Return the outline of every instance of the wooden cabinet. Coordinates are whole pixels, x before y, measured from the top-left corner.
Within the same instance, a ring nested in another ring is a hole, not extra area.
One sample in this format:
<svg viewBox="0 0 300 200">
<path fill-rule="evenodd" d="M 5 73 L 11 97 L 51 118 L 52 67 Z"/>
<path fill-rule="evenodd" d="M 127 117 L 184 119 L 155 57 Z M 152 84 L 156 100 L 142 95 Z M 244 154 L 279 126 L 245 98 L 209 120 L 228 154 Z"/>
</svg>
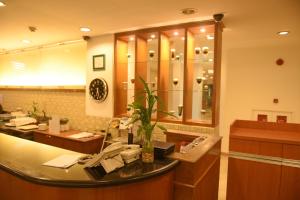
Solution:
<svg viewBox="0 0 300 200">
<path fill-rule="evenodd" d="M 227 200 L 296 200 L 300 199 L 300 124 L 284 124 L 280 125 L 275 123 L 265 122 L 260 122 L 237 120 L 231 125 L 230 132 L 230 151 L 228 165 Z"/>
<path fill-rule="evenodd" d="M 257 199 L 266 200 L 270 199 L 274 200 L 278 200 L 279 198 L 280 185 L 281 169 L 281 165 L 279 165 L 268 163 L 264 163 L 260 161 L 252 161 L 234 158 L 229 158 L 228 165 L 228 175 L 227 196 L 227 200 L 259 200 Z"/>
<path fill-rule="evenodd" d="M 300 149 L 300 145 L 294 145 L 288 144 L 290 145 L 285 144 L 287 145 L 283 145 L 283 156 L 285 165 L 283 166 L 282 167 L 282 171 L 280 196 L 280 200 L 285 200 L 287 199 L 296 200 L 300 199 Z"/>
<path fill-rule="evenodd" d="M 33 132 L 34 136 L 34 141 L 41 143 L 46 144 L 57 147 L 74 151 L 82 153 L 90 154 L 99 153 L 100 151 L 103 140 L 103 136 L 95 136 L 92 138 L 74 139 L 67 137 L 72 134 L 78 133 L 78 131 L 72 131 L 61 133 L 58 135 L 49 134 L 48 132 L 42 131 L 35 131 Z"/>
<path fill-rule="evenodd" d="M 169 156 L 174 159 L 180 160 L 180 165 L 175 169 L 174 192 L 174 199 L 179 200 L 196 200 L 200 199 L 211 200 L 217 200 L 218 198 L 219 175 L 220 167 L 220 161 L 221 137 L 211 135 L 207 136 L 206 134 L 207 138 L 192 149 L 188 152 L 183 154 L 178 152 L 178 148 L 176 148 L 176 151 Z M 195 133 L 183 131 L 172 130 L 168 130 L 165 134 L 166 134 L 168 142 L 176 143 L 176 147 L 182 141 L 191 141 L 196 138 L 200 136 L 199 133 Z"/>
<path fill-rule="evenodd" d="M 172 113 L 178 117 L 176 119 L 163 114 L 153 115 L 153 118 L 157 118 L 161 121 L 197 125 L 214 126 L 218 124 L 220 81 L 221 41 L 222 23 L 211 20 L 206 21 L 159 27 L 115 34 L 115 95 L 116 99 L 114 107 L 114 115 L 118 117 L 129 115 L 127 105 L 135 101 L 143 90 L 143 86 L 140 81 L 139 77 L 143 78 L 149 85 L 151 89 L 156 90 L 161 100 L 158 105 L 158 109 Z"/>
</svg>

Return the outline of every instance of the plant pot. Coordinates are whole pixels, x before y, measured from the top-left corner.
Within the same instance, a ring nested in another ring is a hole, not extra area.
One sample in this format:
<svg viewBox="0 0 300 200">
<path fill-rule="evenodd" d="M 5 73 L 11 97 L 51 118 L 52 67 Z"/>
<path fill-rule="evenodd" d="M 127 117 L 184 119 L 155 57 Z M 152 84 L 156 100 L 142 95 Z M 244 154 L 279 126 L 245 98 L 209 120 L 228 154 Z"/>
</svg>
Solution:
<svg viewBox="0 0 300 200">
<path fill-rule="evenodd" d="M 142 162 L 147 163 L 153 163 L 154 161 L 154 148 L 153 143 L 151 138 L 146 139 L 146 137 L 145 137 L 143 142 L 142 153 Z"/>
</svg>

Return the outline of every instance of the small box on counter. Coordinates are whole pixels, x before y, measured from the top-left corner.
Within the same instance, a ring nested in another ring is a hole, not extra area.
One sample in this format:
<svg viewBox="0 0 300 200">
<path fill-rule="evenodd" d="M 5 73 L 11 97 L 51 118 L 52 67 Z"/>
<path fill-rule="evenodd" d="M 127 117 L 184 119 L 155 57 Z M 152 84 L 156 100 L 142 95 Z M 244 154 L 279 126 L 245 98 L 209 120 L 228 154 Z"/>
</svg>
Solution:
<svg viewBox="0 0 300 200">
<path fill-rule="evenodd" d="M 175 146 L 175 144 L 174 143 L 166 142 L 157 141 L 153 141 L 154 149 L 155 160 L 156 159 L 161 159 L 170 154 L 174 152 Z"/>
</svg>

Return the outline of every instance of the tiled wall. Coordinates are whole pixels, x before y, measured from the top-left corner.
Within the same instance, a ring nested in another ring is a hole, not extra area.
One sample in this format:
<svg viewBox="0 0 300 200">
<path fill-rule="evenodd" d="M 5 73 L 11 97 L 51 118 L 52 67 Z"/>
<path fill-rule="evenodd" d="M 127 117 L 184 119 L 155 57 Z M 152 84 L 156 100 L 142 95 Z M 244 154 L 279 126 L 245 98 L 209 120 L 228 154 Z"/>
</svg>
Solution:
<svg viewBox="0 0 300 200">
<path fill-rule="evenodd" d="M 31 110 L 33 101 L 37 102 L 39 106 L 40 110 L 44 110 L 50 116 L 56 115 L 60 117 L 67 117 L 70 121 L 70 125 L 72 129 L 76 129 L 84 131 L 89 131 L 93 132 L 97 130 L 105 129 L 110 118 L 105 118 L 90 116 L 85 115 L 85 92 L 65 92 L 43 91 L 7 90 L 0 90 L 0 95 L 3 95 L 3 106 L 5 110 L 12 111 L 19 107 L 26 111 Z M 214 129 L 210 128 L 195 126 L 181 125 L 175 124 L 165 123 L 163 124 L 166 128 L 197 132 L 206 133 L 214 133 Z M 154 139 L 165 140 L 164 136 L 160 130 L 155 130 Z"/>
</svg>

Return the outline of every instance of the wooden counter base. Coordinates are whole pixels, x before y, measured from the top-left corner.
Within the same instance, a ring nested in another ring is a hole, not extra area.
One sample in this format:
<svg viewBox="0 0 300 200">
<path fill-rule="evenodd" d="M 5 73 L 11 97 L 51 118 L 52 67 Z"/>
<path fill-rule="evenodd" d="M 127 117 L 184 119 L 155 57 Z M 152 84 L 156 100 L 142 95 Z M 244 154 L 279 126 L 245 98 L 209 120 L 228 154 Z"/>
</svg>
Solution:
<svg viewBox="0 0 300 200">
<path fill-rule="evenodd" d="M 42 200 L 99 200 L 147 200 L 169 200 L 173 199 L 173 182 L 174 172 L 172 171 L 160 176 L 141 181 L 134 183 L 107 187 L 85 188 L 76 188 L 54 187 L 36 184 L 23 180 L 6 172 L 1 170 L 0 173 L 0 200 Z"/>
</svg>

